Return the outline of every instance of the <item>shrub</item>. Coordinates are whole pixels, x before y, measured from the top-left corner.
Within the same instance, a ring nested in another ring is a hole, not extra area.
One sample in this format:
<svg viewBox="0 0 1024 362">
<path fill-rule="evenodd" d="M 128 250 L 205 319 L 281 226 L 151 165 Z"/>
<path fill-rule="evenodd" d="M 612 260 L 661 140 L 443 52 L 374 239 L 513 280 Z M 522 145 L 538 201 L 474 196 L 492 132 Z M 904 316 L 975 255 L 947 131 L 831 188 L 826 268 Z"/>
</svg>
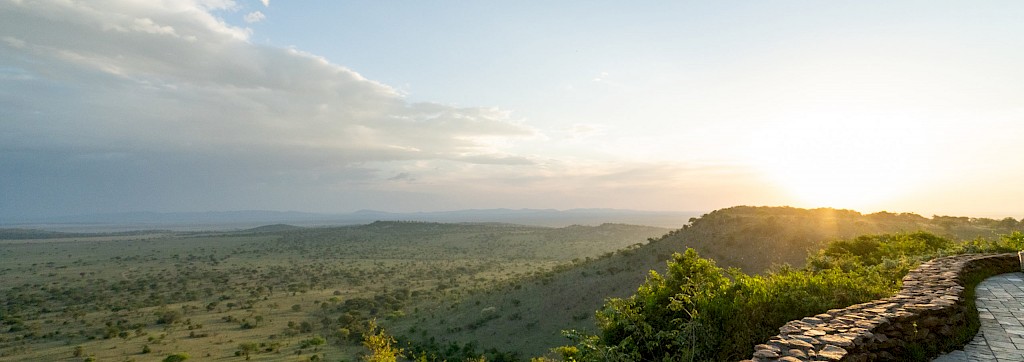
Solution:
<svg viewBox="0 0 1024 362">
<path fill-rule="evenodd" d="M 834 241 L 808 258 L 806 266 L 800 269 L 783 266 L 763 275 L 747 275 L 736 269 L 725 270 L 716 266 L 714 261 L 702 258 L 692 249 L 671 256 L 664 276 L 652 270 L 646 280 L 630 298 L 609 300 L 597 314 L 600 335 L 589 335 L 571 331 L 564 332 L 575 344 L 553 350 L 567 360 L 591 361 L 662 360 L 741 360 L 750 355 L 754 345 L 770 338 L 780 326 L 791 320 L 891 295 L 899 290 L 901 277 L 922 262 L 937 256 L 973 250 L 997 251 L 1024 246 L 1024 235 L 1018 232 L 1001 237 L 999 241 L 959 243 L 925 232 L 867 235 L 851 239 Z"/>
<path fill-rule="evenodd" d="M 182 352 L 180 352 L 167 356 L 161 361 L 166 362 L 181 362 L 189 359 L 190 355 L 186 353 Z"/>
</svg>

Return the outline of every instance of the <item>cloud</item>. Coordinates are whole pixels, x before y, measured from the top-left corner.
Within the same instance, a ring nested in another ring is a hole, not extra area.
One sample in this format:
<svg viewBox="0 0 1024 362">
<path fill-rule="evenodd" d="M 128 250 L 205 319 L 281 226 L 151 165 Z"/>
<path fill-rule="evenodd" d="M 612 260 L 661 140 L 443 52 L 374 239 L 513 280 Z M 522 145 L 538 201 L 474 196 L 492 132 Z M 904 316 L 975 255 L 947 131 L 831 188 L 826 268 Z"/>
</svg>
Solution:
<svg viewBox="0 0 1024 362">
<path fill-rule="evenodd" d="M 253 44 L 247 29 L 229 25 L 210 11 L 238 9 L 234 1 L 192 1 L 165 2 L 108 1 L 99 6 L 89 2 L 0 2 L 0 158 L 0 219 L 36 215 L 145 210 L 160 211 L 258 209 L 338 211 L 372 208 L 395 210 L 429 210 L 487 207 L 635 207 L 673 209 L 684 202 L 706 199 L 723 187 L 722 179 L 750 182 L 751 176 L 735 170 L 711 171 L 660 163 L 640 164 L 621 157 L 629 148 L 616 146 L 617 133 L 600 123 L 580 123 L 555 131 L 550 137 L 521 122 L 508 110 L 491 107 L 464 107 L 408 101 L 399 90 L 366 78 L 355 71 L 300 50 Z M 619 158 L 588 159 L 591 138 Z M 558 147 L 574 151 L 555 156 L 542 154 Z"/>
<path fill-rule="evenodd" d="M 262 4 L 266 7 L 269 7 L 269 2 L 271 1 L 267 0 L 261 0 Z"/>
<path fill-rule="evenodd" d="M 764 204 L 776 204 L 780 202 L 778 190 L 751 172 L 749 168 L 737 165 L 681 165 L 662 162 L 627 162 L 548 159 L 518 168 L 510 168 L 492 164 L 474 164 L 442 160 L 420 162 L 404 165 L 399 175 L 415 175 L 415 182 L 396 182 L 379 189 L 401 194 L 408 200 L 419 198 L 426 199 L 443 209 L 458 209 L 488 207 L 566 208 L 566 204 L 589 207 L 634 208 L 640 205 L 647 209 L 680 210 L 700 204 L 724 207 L 745 203 Z"/>
<path fill-rule="evenodd" d="M 460 108 L 428 103 L 409 103 L 392 87 L 368 80 L 351 70 L 302 51 L 255 45 L 247 42 L 247 30 L 231 27 L 196 5 L 184 12 L 180 4 L 119 5 L 115 2 L 98 9 L 83 3 L 4 3 L 0 23 L 5 36 L 1 56 L 11 73 L 26 74 L 37 80 L 34 84 L 3 84 L 7 90 L 16 85 L 36 90 L 35 97 L 17 97 L 22 111 L 12 127 L 28 136 L 19 145 L 87 146 L 108 147 L 112 141 L 173 148 L 188 144 L 190 148 L 233 146 L 242 147 L 315 149 L 352 159 L 383 157 L 397 159 L 457 158 L 469 152 L 484 152 L 485 145 L 478 138 L 526 136 L 534 131 L 513 121 L 507 111 L 489 108 Z M 82 132 L 95 135 L 92 139 L 81 139 Z"/>
<path fill-rule="evenodd" d="M 19 167 L 21 175 L 9 175 L 9 182 L 32 183 L 30 176 L 52 177 L 60 171 L 37 164 L 89 165 L 109 172 L 81 171 L 82 181 L 69 174 L 67 184 L 128 183 L 114 179 L 119 172 L 140 180 L 151 180 L 141 170 L 181 167 L 173 176 L 201 186 L 203 179 L 232 174 L 225 178 L 250 184 L 238 188 L 294 183 L 321 190 L 352 180 L 385 179 L 398 164 L 423 160 L 448 160 L 470 164 L 530 165 L 530 158 L 502 151 L 493 140 L 529 137 L 537 132 L 515 120 L 507 110 L 409 102 L 395 88 L 367 79 L 352 70 L 299 50 L 258 45 L 249 42 L 250 30 L 229 25 L 209 11 L 237 7 L 232 1 L 198 1 L 152 2 L 108 1 L 99 6 L 89 2 L 0 2 L 0 96 L 0 157 Z M 248 14 L 246 21 L 264 18 L 259 11 Z M 4 194 L 17 193 L 15 184 L 6 184 Z M 100 195 L 115 192 L 96 187 Z M 366 169 L 365 163 L 376 163 L 375 169 Z"/>
<path fill-rule="evenodd" d="M 576 123 L 571 126 L 561 130 L 567 139 L 582 139 L 597 136 L 602 136 L 608 134 L 609 127 L 605 125 Z"/>
<path fill-rule="evenodd" d="M 389 181 L 404 181 L 411 182 L 416 180 L 415 177 L 410 174 L 406 172 L 402 172 L 392 177 L 387 179 Z"/>
<path fill-rule="evenodd" d="M 256 23 L 260 22 L 266 18 L 266 17 L 262 12 L 258 11 L 254 11 L 247 14 L 243 17 L 244 21 L 248 23 Z"/>
</svg>

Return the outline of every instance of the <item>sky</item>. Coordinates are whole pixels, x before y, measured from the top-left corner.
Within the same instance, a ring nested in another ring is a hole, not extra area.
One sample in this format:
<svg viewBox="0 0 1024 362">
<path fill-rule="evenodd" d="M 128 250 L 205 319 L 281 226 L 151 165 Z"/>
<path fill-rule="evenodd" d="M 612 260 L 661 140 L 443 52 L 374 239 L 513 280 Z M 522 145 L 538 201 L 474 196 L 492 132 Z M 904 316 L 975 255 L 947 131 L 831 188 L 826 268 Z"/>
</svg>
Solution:
<svg viewBox="0 0 1024 362">
<path fill-rule="evenodd" d="M 490 208 L 612 208 L 646 210 L 706 211 L 737 205 L 781 205 L 948 215 L 1024 218 L 1024 66 L 1024 2 L 1014 1 L 558 1 L 429 2 L 224 0 L 138 1 L 114 0 L 0 0 L 0 219 L 134 211 L 293 210 L 315 212 L 348 212 L 363 209 L 403 212 Z"/>
</svg>

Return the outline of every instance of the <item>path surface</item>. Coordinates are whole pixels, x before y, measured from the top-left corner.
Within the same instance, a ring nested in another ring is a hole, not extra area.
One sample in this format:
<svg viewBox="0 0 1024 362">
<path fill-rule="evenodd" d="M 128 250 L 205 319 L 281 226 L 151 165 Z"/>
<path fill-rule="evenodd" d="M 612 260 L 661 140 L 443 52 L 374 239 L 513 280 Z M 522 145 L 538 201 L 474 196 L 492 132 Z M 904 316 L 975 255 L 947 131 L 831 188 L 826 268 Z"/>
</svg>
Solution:
<svg viewBox="0 0 1024 362">
<path fill-rule="evenodd" d="M 1020 362 L 1024 361 L 1024 273 L 1017 272 L 998 275 L 986 279 L 976 287 L 977 308 L 981 325 L 979 332 L 972 341 L 965 345 L 963 350 L 955 351 L 937 358 L 932 362 L 956 362 L 979 361 Z"/>
</svg>

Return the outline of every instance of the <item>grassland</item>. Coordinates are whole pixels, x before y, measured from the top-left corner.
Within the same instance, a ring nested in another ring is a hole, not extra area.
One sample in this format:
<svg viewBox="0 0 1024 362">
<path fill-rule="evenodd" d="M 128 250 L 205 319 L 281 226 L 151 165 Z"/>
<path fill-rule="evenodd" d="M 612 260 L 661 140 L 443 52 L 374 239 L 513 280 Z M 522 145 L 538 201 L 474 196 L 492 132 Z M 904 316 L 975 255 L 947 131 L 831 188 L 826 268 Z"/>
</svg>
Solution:
<svg viewBox="0 0 1024 362">
<path fill-rule="evenodd" d="M 873 234 L 925 231 L 955 240 L 990 239 L 1022 228 L 1022 222 L 1010 218 L 996 219 L 885 213 L 864 214 L 847 210 L 741 206 L 716 211 L 685 221 L 676 230 L 616 224 L 554 228 L 499 224 L 449 224 L 414 222 L 379 222 L 354 227 L 313 228 L 273 225 L 244 231 L 211 233 L 152 232 L 100 235 L 35 234 L 24 230 L 9 232 L 21 236 L 0 241 L 0 361 L 49 360 L 155 361 L 180 350 L 205 360 L 289 360 L 355 360 L 363 350 L 358 343 L 368 320 L 375 319 L 409 351 L 431 352 L 453 361 L 486 354 L 489 361 L 524 360 L 570 342 L 561 335 L 567 329 L 596 332 L 595 313 L 609 299 L 631 296 L 653 270 L 663 270 L 672 254 L 692 247 L 721 266 L 738 268 L 750 274 L 763 273 L 783 264 L 800 265 L 830 240 Z"/>
<path fill-rule="evenodd" d="M 633 245 L 667 231 L 661 228 L 608 224 L 596 227 L 578 226 L 555 228 L 494 224 L 455 224 L 379 222 L 368 225 L 330 228 L 295 228 L 280 225 L 230 233 L 151 233 L 96 235 L 37 235 L 44 238 L 19 237 L 0 241 L 0 361 L 54 360 L 155 361 L 180 351 L 202 360 L 354 360 L 363 349 L 357 344 L 367 319 L 388 320 L 419 313 L 418 306 L 457 301 L 497 285 L 542 274 L 580 258 L 593 257 Z"/>
<path fill-rule="evenodd" d="M 697 218 L 653 241 L 594 258 L 579 259 L 573 265 L 562 267 L 517 283 L 467 297 L 459 302 L 438 305 L 430 313 L 400 318 L 387 324 L 399 339 L 446 349 L 450 346 L 472 344 L 477 350 L 504 349 L 515 351 L 524 357 L 549 354 L 550 349 L 568 342 L 562 335 L 563 330 L 573 329 L 586 332 L 596 332 L 595 311 L 601 309 L 608 298 L 625 298 L 636 292 L 652 270 L 664 271 L 673 253 L 692 248 L 726 268 L 737 268 L 749 274 L 763 274 L 780 265 L 802 266 L 808 258 L 833 240 L 853 238 L 861 235 L 925 231 L 954 240 L 998 239 L 1000 235 L 1024 229 L 1024 224 L 1012 218 L 999 219 L 938 216 L 927 218 L 916 214 L 883 212 L 868 214 L 847 210 L 740 206 L 715 211 Z M 499 317 L 480 324 L 488 315 L 496 311 Z"/>
</svg>

